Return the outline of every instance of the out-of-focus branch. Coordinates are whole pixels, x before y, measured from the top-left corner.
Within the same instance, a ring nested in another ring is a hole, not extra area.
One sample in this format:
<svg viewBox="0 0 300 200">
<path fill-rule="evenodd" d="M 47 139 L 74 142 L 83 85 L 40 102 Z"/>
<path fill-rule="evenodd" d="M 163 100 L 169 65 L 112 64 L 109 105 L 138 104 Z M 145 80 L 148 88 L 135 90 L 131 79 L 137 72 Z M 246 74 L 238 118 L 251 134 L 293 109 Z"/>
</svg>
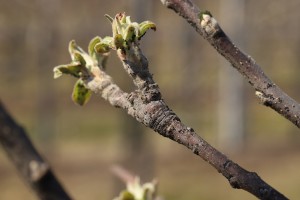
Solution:
<svg viewBox="0 0 300 200">
<path fill-rule="evenodd" d="M 149 71 L 148 62 L 146 58 L 139 47 L 138 35 L 139 31 L 137 23 L 131 24 L 129 17 L 124 14 L 117 14 L 115 18 L 110 18 L 113 28 L 114 36 L 109 39 L 109 43 L 104 39 L 97 39 L 98 44 L 95 44 L 96 39 L 92 40 L 89 46 L 90 50 L 88 54 L 74 43 L 70 43 L 70 51 L 73 62 L 67 65 L 60 65 L 54 69 L 55 77 L 59 77 L 62 73 L 69 74 L 74 76 L 84 83 L 85 90 L 80 87 L 80 94 L 83 98 L 88 93 L 87 90 L 100 95 L 112 105 L 123 109 L 138 121 L 157 132 L 161 135 L 187 147 L 194 153 L 213 166 L 220 173 L 227 178 L 232 187 L 242 189 L 247 191 L 261 199 L 288 199 L 261 179 L 256 173 L 247 171 L 232 161 L 201 138 L 192 128 L 188 127 L 181 122 L 179 118 L 168 106 L 162 98 L 159 88 L 153 79 L 152 75 Z M 129 93 L 125 93 L 113 82 L 111 77 L 105 73 L 105 68 L 95 60 L 94 52 L 98 49 L 99 54 L 107 55 L 109 49 L 116 50 L 125 70 L 132 79 L 137 89 Z M 90 67 L 87 63 L 93 63 Z M 131 33 L 131 37 L 127 36 Z M 78 98 L 74 99 L 78 102 Z"/>
<path fill-rule="evenodd" d="M 8 113 L 0 101 L 0 142 L 8 156 L 17 169 L 19 173 L 25 181 L 32 189 L 39 199 L 44 200 L 69 200 L 71 199 L 57 179 L 54 175 L 50 168 L 49 164 L 43 159 L 34 147 L 23 128 L 18 125 Z"/>
<path fill-rule="evenodd" d="M 202 37 L 208 41 L 215 49 L 231 63 L 233 67 L 239 71 L 256 91 L 255 94 L 260 100 L 262 104 L 271 108 L 300 128 L 300 104 L 290 97 L 284 92 L 266 75 L 258 64 L 251 57 L 240 50 L 229 38 L 223 31 L 217 22 L 208 11 L 202 12 L 193 2 L 192 0 L 160 0 L 164 5 L 173 10 L 188 21 Z"/>
</svg>

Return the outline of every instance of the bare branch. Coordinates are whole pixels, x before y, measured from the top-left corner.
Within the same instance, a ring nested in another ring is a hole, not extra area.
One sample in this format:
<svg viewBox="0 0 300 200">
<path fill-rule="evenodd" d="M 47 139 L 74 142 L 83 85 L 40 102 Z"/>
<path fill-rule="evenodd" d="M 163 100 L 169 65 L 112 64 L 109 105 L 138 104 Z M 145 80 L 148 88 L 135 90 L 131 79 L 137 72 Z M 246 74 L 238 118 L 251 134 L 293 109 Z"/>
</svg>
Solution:
<svg viewBox="0 0 300 200">
<path fill-rule="evenodd" d="M 23 128 L 18 125 L 7 112 L 0 101 L 0 142 L 8 156 L 16 167 L 18 171 L 25 181 L 32 189 L 38 197 L 42 200 L 70 200 L 70 198 L 52 172 L 48 163 L 44 161 L 37 151 L 34 147 L 30 140 L 27 136 Z"/>
<path fill-rule="evenodd" d="M 217 22 L 208 11 L 201 12 L 199 8 L 194 4 L 192 0 L 160 0 L 164 5 L 173 10 L 188 21 L 202 37 L 208 41 L 215 49 L 231 63 L 233 67 L 239 71 L 256 91 L 256 94 L 263 104 L 271 108 L 300 128 L 300 104 L 290 97 L 285 93 L 266 75 L 258 64 L 248 55 L 243 52 L 236 46 L 234 44 L 223 31 Z"/>
</svg>

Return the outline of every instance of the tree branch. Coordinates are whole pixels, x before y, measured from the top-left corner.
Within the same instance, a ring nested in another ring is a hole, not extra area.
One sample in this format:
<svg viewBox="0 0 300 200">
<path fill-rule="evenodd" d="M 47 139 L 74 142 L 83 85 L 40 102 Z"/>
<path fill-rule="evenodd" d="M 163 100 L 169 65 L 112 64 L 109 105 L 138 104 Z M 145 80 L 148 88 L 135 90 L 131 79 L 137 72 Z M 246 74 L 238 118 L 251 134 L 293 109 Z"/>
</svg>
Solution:
<svg viewBox="0 0 300 200">
<path fill-rule="evenodd" d="M 173 10 L 188 21 L 195 30 L 205 39 L 223 56 L 227 59 L 237 71 L 245 77 L 245 78 L 256 91 L 255 94 L 260 100 L 262 104 L 271 108 L 300 128 L 300 104 L 290 97 L 285 93 L 266 75 L 258 64 L 248 55 L 243 52 L 236 46 L 234 44 L 224 32 L 216 21 L 208 11 L 201 12 L 199 8 L 194 4 L 192 0 L 160 0 L 164 5 Z"/>
<path fill-rule="evenodd" d="M 34 147 L 30 140 L 27 136 L 23 128 L 18 125 L 12 118 L 5 109 L 0 101 L 0 142 L 8 156 L 13 163 L 16 167 L 18 171 L 25 181 L 32 189 L 38 197 L 42 200 L 70 200 L 70 198 L 52 172 L 48 163 L 44 161 L 37 151 Z"/>
<path fill-rule="evenodd" d="M 188 127 L 181 122 L 179 118 L 168 106 L 162 98 L 159 88 L 148 69 L 148 62 L 146 58 L 139 47 L 139 40 L 134 33 L 139 33 L 140 24 L 130 22 L 129 17 L 121 13 L 114 18 L 109 18 L 112 22 L 114 37 L 105 37 L 109 39 L 94 39 L 90 42 L 88 54 L 76 45 L 74 41 L 70 42 L 69 50 L 73 60 L 71 64 L 58 66 L 54 68 L 55 77 L 59 77 L 62 73 L 71 74 L 83 82 L 85 89 L 79 88 L 80 92 L 76 91 L 79 96 L 86 98 L 87 90 L 100 95 L 112 105 L 123 109 L 138 121 L 157 132 L 161 135 L 187 147 L 187 148 L 210 164 L 229 181 L 232 187 L 247 191 L 261 199 L 288 199 L 261 179 L 256 173 L 247 171 L 232 161 L 201 138 L 192 128 Z M 125 93 L 115 84 L 110 76 L 106 74 L 105 69 L 96 59 L 102 56 L 107 56 L 109 49 L 116 50 L 125 70 L 132 79 L 137 89 L 129 93 Z M 74 98 L 75 102 L 86 102 L 79 98 Z M 99 54 L 94 54 L 97 49 Z"/>
<path fill-rule="evenodd" d="M 118 55 L 127 73 L 133 78 L 135 85 L 140 88 L 128 94 L 123 92 L 113 83 L 111 78 L 101 70 L 96 74 L 86 80 L 87 87 L 96 93 L 100 94 L 113 105 L 125 109 L 127 113 L 146 126 L 159 133 L 159 134 L 185 146 L 213 166 L 220 173 L 225 176 L 233 188 L 242 189 L 247 191 L 261 199 L 288 199 L 265 182 L 254 172 L 250 172 L 244 169 L 229 159 L 223 154 L 214 148 L 198 135 L 192 128 L 188 127 L 181 122 L 179 118 L 167 105 L 161 97 L 159 89 L 157 85 L 153 80 L 151 73 L 148 70 L 148 62 L 141 52 L 137 44 L 133 44 L 130 49 L 131 53 Z M 106 81 L 102 78 L 105 77 Z"/>
</svg>

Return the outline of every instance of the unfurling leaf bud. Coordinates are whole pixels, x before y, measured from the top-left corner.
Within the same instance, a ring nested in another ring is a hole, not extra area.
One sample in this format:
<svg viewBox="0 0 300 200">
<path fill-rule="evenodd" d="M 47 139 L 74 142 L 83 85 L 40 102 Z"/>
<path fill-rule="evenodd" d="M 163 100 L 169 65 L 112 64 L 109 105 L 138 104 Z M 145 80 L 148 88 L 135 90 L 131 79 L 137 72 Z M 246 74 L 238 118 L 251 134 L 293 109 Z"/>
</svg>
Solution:
<svg viewBox="0 0 300 200">
<path fill-rule="evenodd" d="M 149 21 L 145 21 L 139 24 L 139 32 L 138 39 L 140 39 L 144 36 L 147 31 L 147 30 L 151 29 L 155 31 L 156 31 L 156 26 L 153 22 Z"/>
<path fill-rule="evenodd" d="M 77 104 L 81 106 L 85 105 L 89 100 L 91 96 L 92 92 L 84 86 L 83 82 L 80 78 L 75 84 L 72 95 L 72 100 Z"/>
<path fill-rule="evenodd" d="M 114 45 L 116 49 L 123 49 L 125 44 L 124 41 L 124 40 L 121 34 L 116 34 L 114 37 Z"/>
<path fill-rule="evenodd" d="M 99 43 L 97 44 L 96 44 L 94 48 L 97 53 L 101 54 L 108 53 L 110 49 L 109 47 L 110 46 L 104 43 Z"/>
<path fill-rule="evenodd" d="M 60 77 L 63 74 L 68 74 L 73 76 L 77 78 L 79 78 L 81 73 L 84 69 L 84 67 L 78 62 L 72 62 L 72 63 L 65 65 L 60 65 L 54 68 L 53 70 L 55 79 Z"/>
<path fill-rule="evenodd" d="M 88 52 L 90 56 L 94 56 L 95 52 L 95 45 L 98 43 L 100 43 L 102 39 L 100 38 L 102 37 L 97 36 L 93 38 L 90 42 L 88 46 Z"/>
</svg>

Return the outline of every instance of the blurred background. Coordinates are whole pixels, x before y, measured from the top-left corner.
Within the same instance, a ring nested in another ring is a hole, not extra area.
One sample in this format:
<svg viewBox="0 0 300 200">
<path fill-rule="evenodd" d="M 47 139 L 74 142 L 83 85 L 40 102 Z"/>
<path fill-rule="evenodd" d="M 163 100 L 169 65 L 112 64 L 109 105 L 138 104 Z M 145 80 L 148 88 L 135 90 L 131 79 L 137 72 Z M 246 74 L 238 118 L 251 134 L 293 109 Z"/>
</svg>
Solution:
<svg viewBox="0 0 300 200">
<path fill-rule="evenodd" d="M 163 6 L 160 1 L 136 0 L 88 0 L 84 1 L 72 0 L 0 0 L 0 85 L 1 99 L 15 119 L 25 128 L 38 149 L 51 164 L 54 171 L 74 199 L 113 199 L 125 185 L 113 175 L 110 168 L 114 165 L 121 165 L 133 173 L 141 176 L 142 181 L 150 181 L 154 178 L 159 179 L 159 193 L 166 199 L 178 200 L 189 199 L 257 199 L 244 191 L 232 189 L 225 178 L 219 174 L 208 164 L 180 145 L 162 137 L 134 121 L 121 110 L 115 108 L 98 96 L 94 96 L 86 106 L 80 107 L 74 104 L 70 98 L 75 79 L 68 76 L 54 80 L 52 70 L 54 66 L 71 62 L 67 49 L 68 43 L 73 38 L 84 50 L 92 38 L 98 35 L 102 37 L 111 34 L 110 24 L 103 14 L 113 15 L 125 11 L 135 21 L 151 20 L 157 24 L 157 32 L 149 31 L 141 42 L 142 48 L 149 61 L 150 69 L 160 87 L 164 99 L 186 125 L 193 127 L 204 139 L 248 170 L 257 172 L 263 179 L 291 199 L 299 198 L 300 135 L 298 129 L 291 123 L 270 109 L 259 104 L 252 89 L 207 42 L 198 35 L 185 20 Z M 271 79 L 289 95 L 299 101 L 300 71 L 300 24 L 299 1 L 270 0 L 260 1 L 232 0 L 222 1 L 194 0 L 201 9 L 210 11 L 233 41 L 256 60 Z M 35 197 L 19 177 L 1 148 L 0 150 L 0 199 L 35 199 Z M 113 52 L 109 58 L 107 71 L 125 91 L 133 90 L 133 85 Z"/>
</svg>

